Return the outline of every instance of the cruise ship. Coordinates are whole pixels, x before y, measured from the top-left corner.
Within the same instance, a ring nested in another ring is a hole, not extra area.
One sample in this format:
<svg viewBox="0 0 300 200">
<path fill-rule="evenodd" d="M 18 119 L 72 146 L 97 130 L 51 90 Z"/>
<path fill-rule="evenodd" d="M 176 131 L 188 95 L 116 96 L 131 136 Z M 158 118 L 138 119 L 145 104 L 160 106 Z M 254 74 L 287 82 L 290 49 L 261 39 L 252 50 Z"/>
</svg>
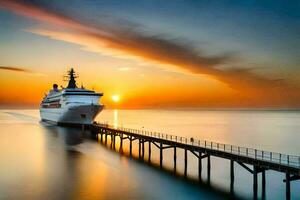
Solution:
<svg viewBox="0 0 300 200">
<path fill-rule="evenodd" d="M 40 112 L 41 120 L 57 124 L 58 125 L 87 125 L 92 124 L 94 120 L 98 113 L 100 113 L 104 106 L 99 103 L 100 98 L 103 96 L 103 93 L 97 93 L 92 90 L 88 90 L 83 87 L 78 88 L 76 84 L 76 79 L 77 77 L 73 68 L 68 71 L 68 75 L 66 76 L 68 83 L 67 87 L 59 89 L 57 84 L 53 84 L 53 87 L 46 96 L 45 96 L 40 105 Z"/>
</svg>

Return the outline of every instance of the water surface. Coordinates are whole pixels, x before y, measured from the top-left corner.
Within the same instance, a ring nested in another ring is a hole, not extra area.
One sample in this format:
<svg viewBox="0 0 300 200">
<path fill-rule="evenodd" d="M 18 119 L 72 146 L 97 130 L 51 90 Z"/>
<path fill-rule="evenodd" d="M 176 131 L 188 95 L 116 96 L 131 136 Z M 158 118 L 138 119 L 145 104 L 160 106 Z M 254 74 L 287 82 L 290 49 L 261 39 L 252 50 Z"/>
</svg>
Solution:
<svg viewBox="0 0 300 200">
<path fill-rule="evenodd" d="M 110 149 L 109 145 L 105 146 L 98 141 L 91 138 L 89 132 L 74 128 L 58 127 L 40 122 L 38 110 L 0 110 L 0 132 L 1 136 L 0 145 L 0 199 L 200 199 L 217 199 L 232 198 L 230 194 L 229 161 L 217 158 L 212 158 L 212 163 L 210 187 L 206 185 L 206 162 L 203 160 L 202 184 L 197 184 L 198 161 L 192 154 L 188 154 L 188 172 L 189 180 L 185 180 L 166 171 L 161 171 L 152 166 L 127 157 L 128 145 L 124 144 L 124 156 L 118 153 L 118 145 L 116 150 Z M 231 144 L 296 155 L 300 154 L 300 148 L 298 144 L 300 140 L 300 112 L 282 111 L 198 111 L 168 110 L 105 110 L 97 117 L 97 121 L 105 122 L 119 126 L 149 130 Z M 252 176 L 245 170 L 235 164 L 235 177 L 234 198 L 252 199 Z M 285 193 L 284 174 L 272 171 L 267 171 L 266 199 L 285 199 Z M 163 166 L 167 169 L 173 169 L 173 150 L 165 150 Z M 291 183 L 292 199 L 300 199 L 300 180 Z M 178 151 L 178 161 L 177 166 L 178 174 L 183 173 L 183 151 Z M 152 160 L 153 164 L 158 164 L 159 152 L 152 146 Z M 133 155 L 137 156 L 136 143 Z M 259 186 L 259 198 L 262 198 L 261 193 Z"/>
</svg>

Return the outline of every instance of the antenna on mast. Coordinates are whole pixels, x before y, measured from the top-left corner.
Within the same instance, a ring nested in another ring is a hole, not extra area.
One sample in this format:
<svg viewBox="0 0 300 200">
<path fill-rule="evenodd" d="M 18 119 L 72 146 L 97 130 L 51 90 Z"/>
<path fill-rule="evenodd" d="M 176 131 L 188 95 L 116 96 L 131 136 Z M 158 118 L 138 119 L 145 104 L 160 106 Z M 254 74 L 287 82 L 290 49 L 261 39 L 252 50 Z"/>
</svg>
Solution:
<svg viewBox="0 0 300 200">
<path fill-rule="evenodd" d="M 64 76 L 66 79 L 66 81 L 69 81 L 67 88 L 77 88 L 76 81 L 75 79 L 78 78 L 78 77 L 75 72 L 73 68 L 72 68 L 67 72 L 69 73 L 65 76 Z"/>
</svg>

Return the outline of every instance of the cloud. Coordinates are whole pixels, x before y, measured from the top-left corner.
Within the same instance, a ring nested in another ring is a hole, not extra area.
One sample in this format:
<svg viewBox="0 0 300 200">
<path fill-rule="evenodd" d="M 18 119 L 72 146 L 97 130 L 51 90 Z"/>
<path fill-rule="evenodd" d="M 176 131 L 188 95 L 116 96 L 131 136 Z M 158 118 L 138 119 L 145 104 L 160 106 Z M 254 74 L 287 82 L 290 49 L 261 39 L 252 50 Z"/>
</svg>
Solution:
<svg viewBox="0 0 300 200">
<path fill-rule="evenodd" d="M 27 69 L 24 67 L 8 66 L 0 66 L 0 70 L 2 70 L 14 72 L 23 72 L 28 74 L 32 76 L 46 76 L 46 74 L 40 73 Z"/>
<path fill-rule="evenodd" d="M 32 31 L 43 35 L 50 34 L 52 38 L 62 39 L 62 34 L 68 34 L 69 41 L 83 44 L 87 48 L 93 49 L 95 52 L 96 47 L 91 45 L 92 41 L 97 43 L 98 48 L 107 48 L 129 56 L 133 56 L 177 66 L 184 66 L 193 72 L 210 74 L 215 72 L 216 70 L 211 67 L 223 63 L 230 59 L 228 55 L 212 56 L 206 56 L 200 52 L 197 52 L 194 47 L 184 41 L 174 40 L 168 39 L 161 36 L 153 35 L 152 36 L 136 30 L 137 28 L 134 24 L 122 22 L 122 24 L 115 22 L 115 24 L 104 24 L 92 25 L 70 17 L 38 5 L 18 0 L 1 0 L 0 5 L 12 11 L 17 14 L 21 15 L 40 21 L 68 29 L 68 32 L 61 32 L 56 34 L 53 32 L 45 30 Z M 77 41 L 73 41 L 76 36 L 84 36 L 88 40 Z M 63 38 L 65 41 L 66 37 Z"/>
<path fill-rule="evenodd" d="M 208 56 L 203 49 L 201 50 L 183 39 L 174 39 L 160 35 L 150 35 L 144 32 L 138 27 L 131 23 L 123 23 L 121 24 L 116 21 L 109 24 L 106 22 L 94 24 L 71 17 L 50 9 L 44 6 L 23 1 L 17 0 L 0 0 L 0 5 L 12 11 L 17 14 L 24 16 L 53 25 L 60 28 L 55 29 L 35 28 L 27 29 L 27 31 L 40 35 L 77 44 L 85 50 L 118 56 L 146 60 L 162 64 L 179 71 L 183 71 L 195 74 L 205 74 L 226 84 L 230 87 L 236 90 L 250 95 L 257 94 L 263 96 L 282 98 L 283 95 L 292 95 L 294 98 L 295 88 L 291 86 L 284 80 L 280 81 L 266 78 L 254 73 L 253 68 L 249 68 L 245 69 L 241 68 L 230 69 L 221 67 L 231 65 L 239 64 L 234 56 L 226 52 L 221 55 Z"/>
<path fill-rule="evenodd" d="M 21 67 L 17 67 L 5 66 L 0 66 L 0 70 L 4 70 L 18 72 L 24 72 L 31 73 L 33 72 L 29 70 Z"/>
</svg>

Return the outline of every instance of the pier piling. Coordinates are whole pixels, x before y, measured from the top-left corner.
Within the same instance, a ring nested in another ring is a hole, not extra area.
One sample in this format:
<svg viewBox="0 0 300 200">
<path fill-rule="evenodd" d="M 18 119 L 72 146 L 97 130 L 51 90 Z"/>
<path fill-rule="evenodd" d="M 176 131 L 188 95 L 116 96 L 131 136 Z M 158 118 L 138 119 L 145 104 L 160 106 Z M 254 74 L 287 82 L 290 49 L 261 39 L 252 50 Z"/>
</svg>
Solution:
<svg viewBox="0 0 300 200">
<path fill-rule="evenodd" d="M 160 144 L 160 168 L 162 168 L 163 160 L 163 150 L 162 141 Z"/>
<path fill-rule="evenodd" d="M 231 190 L 232 191 L 234 187 L 234 161 L 232 160 L 230 160 L 230 178 L 231 182 L 230 180 L 231 188 L 230 186 Z"/>
<path fill-rule="evenodd" d="M 116 135 L 114 134 L 112 135 L 113 141 L 113 149 L 115 149 L 115 145 Z"/>
<path fill-rule="evenodd" d="M 266 179 L 265 170 L 263 170 L 262 173 L 262 199 L 265 199 L 266 195 Z"/>
<path fill-rule="evenodd" d="M 123 153 L 123 133 L 120 137 L 120 152 Z"/>
<path fill-rule="evenodd" d="M 149 164 L 151 161 L 151 141 L 149 141 L 148 144 L 148 156 L 149 154 L 148 159 Z"/>
<path fill-rule="evenodd" d="M 142 159 L 144 160 L 145 149 L 144 144 L 144 140 L 142 140 Z"/>
<path fill-rule="evenodd" d="M 185 154 L 184 159 L 184 177 L 187 177 L 187 159 L 188 161 L 187 154 L 187 149 L 184 149 L 184 156 Z"/>
<path fill-rule="evenodd" d="M 176 169 L 177 165 L 176 167 L 177 163 L 177 157 L 176 146 L 174 146 L 174 158 L 173 156 L 174 164 L 174 173 L 176 173 Z"/>
<path fill-rule="evenodd" d="M 207 181 L 209 185 L 210 183 L 210 172 L 211 168 L 210 155 L 208 155 L 207 158 Z"/>
<path fill-rule="evenodd" d="M 290 195 L 290 174 L 288 173 L 286 173 L 286 199 L 289 200 L 290 200 L 291 196 Z"/>
<path fill-rule="evenodd" d="M 111 138 L 110 148 L 113 148 L 113 137 L 112 132 L 110 136 Z"/>
<path fill-rule="evenodd" d="M 257 173 L 257 168 L 258 167 L 254 166 L 253 173 L 253 193 L 254 199 L 257 199 L 257 192 L 258 188 Z"/>
<path fill-rule="evenodd" d="M 202 169 L 202 157 L 201 159 L 202 154 L 203 153 L 199 152 L 198 163 L 198 173 L 199 181 L 201 181 Z"/>
<path fill-rule="evenodd" d="M 139 154 L 139 159 L 141 159 L 141 139 L 137 140 L 139 141 L 139 150 L 138 148 Z"/>
<path fill-rule="evenodd" d="M 130 151 L 129 149 L 130 153 L 130 158 L 132 155 L 132 136 L 129 137 L 130 143 Z"/>
</svg>

